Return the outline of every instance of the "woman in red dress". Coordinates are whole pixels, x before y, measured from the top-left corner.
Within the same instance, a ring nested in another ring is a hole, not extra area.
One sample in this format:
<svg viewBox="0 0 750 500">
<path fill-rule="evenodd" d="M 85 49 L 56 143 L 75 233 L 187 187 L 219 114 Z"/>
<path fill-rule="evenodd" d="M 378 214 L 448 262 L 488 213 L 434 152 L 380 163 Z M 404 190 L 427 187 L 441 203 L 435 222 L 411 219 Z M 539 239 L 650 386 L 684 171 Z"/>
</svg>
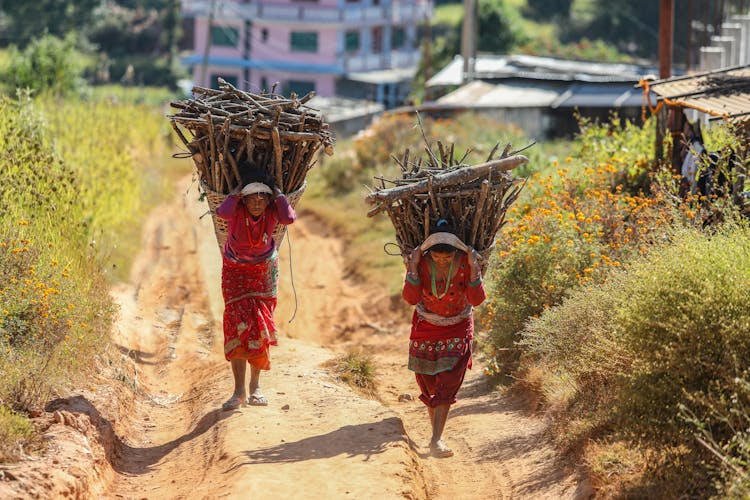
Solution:
<svg viewBox="0 0 750 500">
<path fill-rule="evenodd" d="M 217 215 L 227 221 L 228 231 L 227 240 L 223 250 L 222 289 L 225 305 L 223 321 L 224 329 L 224 350 L 226 359 L 230 361 L 234 378 L 234 393 L 221 407 L 226 410 L 236 409 L 245 404 L 263 406 L 269 404 L 259 387 L 260 370 L 270 370 L 270 346 L 277 345 L 276 330 L 273 317 L 276 304 L 278 273 L 278 254 L 272 234 L 277 224 L 292 224 L 297 216 L 286 198 L 277 187 L 271 188 L 269 182 L 256 182 L 247 184 L 229 195 L 216 210 Z M 245 390 L 246 364 L 251 366 L 248 398 Z"/>
<path fill-rule="evenodd" d="M 485 293 L 477 252 L 463 243 L 453 232 L 445 220 L 440 220 L 430 236 L 418 247 L 413 250 L 407 264 L 407 271 L 402 296 L 408 303 L 416 306 L 413 314 L 410 341 L 408 368 L 414 372 L 421 391 L 420 400 L 427 406 L 432 428 L 430 448 L 433 455 L 439 457 L 453 456 L 453 451 L 447 446 L 442 437 L 450 406 L 456 402 L 456 395 L 464 379 L 466 369 L 471 367 L 474 324 L 472 309 L 484 301 Z"/>
</svg>

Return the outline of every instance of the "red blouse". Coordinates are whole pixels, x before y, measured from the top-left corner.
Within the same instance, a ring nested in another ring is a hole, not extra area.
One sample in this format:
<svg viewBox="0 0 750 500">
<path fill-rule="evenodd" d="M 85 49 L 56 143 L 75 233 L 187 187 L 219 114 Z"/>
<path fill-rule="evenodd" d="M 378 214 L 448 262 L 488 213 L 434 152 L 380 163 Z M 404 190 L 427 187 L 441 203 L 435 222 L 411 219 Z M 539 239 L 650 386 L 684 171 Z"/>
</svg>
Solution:
<svg viewBox="0 0 750 500">
<path fill-rule="evenodd" d="M 419 283 L 413 283 L 407 276 L 401 296 L 411 305 L 416 305 L 421 301 L 428 311 L 447 317 L 456 315 L 463 311 L 467 305 L 478 306 L 485 300 L 486 296 L 482 281 L 471 283 L 470 272 L 467 254 L 463 254 L 458 261 L 458 267 L 450 281 L 447 293 L 441 299 L 432 294 L 430 264 L 429 259 L 422 259 L 418 267 Z M 438 294 L 442 294 L 446 284 L 444 280 L 436 280 L 435 287 Z"/>
<path fill-rule="evenodd" d="M 244 261 L 253 262 L 266 258 L 276 248 L 272 235 L 277 223 L 287 225 L 293 223 L 296 218 L 295 212 L 284 195 L 281 195 L 272 200 L 258 220 L 253 220 L 241 199 L 239 195 L 230 195 L 217 207 L 216 212 L 219 217 L 227 221 L 228 229 L 227 240 L 224 249 L 224 254 L 231 258 L 240 259 Z"/>
</svg>

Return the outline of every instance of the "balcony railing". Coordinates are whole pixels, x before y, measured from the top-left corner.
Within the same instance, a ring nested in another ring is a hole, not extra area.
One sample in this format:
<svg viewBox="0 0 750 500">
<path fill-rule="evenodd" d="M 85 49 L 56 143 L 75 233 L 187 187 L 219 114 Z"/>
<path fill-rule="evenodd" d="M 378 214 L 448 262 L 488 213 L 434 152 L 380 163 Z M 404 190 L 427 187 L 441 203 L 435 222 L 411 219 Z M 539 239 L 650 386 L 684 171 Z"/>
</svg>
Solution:
<svg viewBox="0 0 750 500">
<path fill-rule="evenodd" d="M 392 51 L 389 53 L 353 55 L 345 55 L 343 58 L 343 68 L 345 73 L 369 71 L 385 69 L 391 69 L 402 68 L 417 65 L 419 57 L 419 50 L 412 51 Z"/>
<path fill-rule="evenodd" d="M 217 4 L 214 16 L 217 21 L 242 20 L 292 21 L 348 25 L 377 24 L 386 21 L 395 24 L 411 22 L 421 22 L 432 15 L 432 6 L 428 3 L 410 3 L 406 4 L 396 3 L 385 6 L 369 6 L 348 4 L 342 8 L 306 4 L 300 5 L 253 2 L 254 3 L 224 2 Z M 208 17 L 211 4 L 210 0 L 182 0 L 183 15 L 190 17 Z"/>
</svg>

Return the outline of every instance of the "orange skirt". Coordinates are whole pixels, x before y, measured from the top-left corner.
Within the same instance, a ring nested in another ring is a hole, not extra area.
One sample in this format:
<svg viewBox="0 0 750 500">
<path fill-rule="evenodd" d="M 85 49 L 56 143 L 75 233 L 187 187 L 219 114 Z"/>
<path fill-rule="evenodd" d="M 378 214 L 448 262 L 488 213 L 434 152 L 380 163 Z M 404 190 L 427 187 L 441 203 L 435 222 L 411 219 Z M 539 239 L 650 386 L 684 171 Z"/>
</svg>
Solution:
<svg viewBox="0 0 750 500">
<path fill-rule="evenodd" d="M 266 349 L 259 353 L 257 352 L 252 352 L 243 346 L 239 346 L 228 353 L 226 357 L 230 360 L 241 359 L 246 360 L 251 365 L 262 370 L 270 370 L 270 350 Z"/>
</svg>

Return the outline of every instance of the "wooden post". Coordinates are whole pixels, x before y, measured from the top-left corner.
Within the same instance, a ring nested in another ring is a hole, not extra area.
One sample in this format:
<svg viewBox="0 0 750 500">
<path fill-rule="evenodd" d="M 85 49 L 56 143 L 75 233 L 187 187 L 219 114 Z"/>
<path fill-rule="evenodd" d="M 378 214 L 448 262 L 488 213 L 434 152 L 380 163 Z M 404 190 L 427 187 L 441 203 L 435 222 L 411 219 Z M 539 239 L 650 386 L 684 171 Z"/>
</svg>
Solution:
<svg viewBox="0 0 750 500">
<path fill-rule="evenodd" d="M 659 29 L 659 75 L 660 79 L 669 78 L 672 72 L 671 68 L 673 48 L 674 16 L 674 0 L 660 0 Z"/>
<path fill-rule="evenodd" d="M 672 170 L 676 173 L 680 173 L 682 160 L 681 156 L 682 148 L 683 129 L 686 121 L 686 117 L 681 107 L 674 107 L 669 110 L 670 116 L 669 121 L 672 140 L 671 163 Z"/>
<path fill-rule="evenodd" d="M 690 71 L 691 61 L 691 54 L 692 46 L 691 48 L 692 36 L 692 23 L 693 13 L 692 4 L 693 4 L 692 0 L 688 0 L 687 14 L 686 43 L 686 58 L 685 73 L 688 73 Z"/>
<path fill-rule="evenodd" d="M 656 132 L 655 155 L 655 159 L 658 165 L 663 160 L 664 156 L 663 146 L 664 132 L 667 127 L 667 108 L 663 104 L 657 113 L 656 120 Z"/>
<path fill-rule="evenodd" d="M 473 80 L 473 75 L 471 59 L 475 50 L 474 46 L 475 42 L 474 37 L 475 30 L 474 25 L 475 8 L 474 7 L 474 0 L 464 0 L 464 16 L 462 30 L 462 42 L 461 49 L 463 60 L 463 72 L 462 83 L 466 83 Z"/>
<path fill-rule="evenodd" d="M 207 87 L 210 87 L 211 82 L 207 80 L 207 71 L 208 63 L 212 41 L 212 29 L 216 6 L 216 0 L 211 0 L 208 19 L 206 39 L 204 49 L 201 65 L 201 70 L 200 85 Z"/>
</svg>

